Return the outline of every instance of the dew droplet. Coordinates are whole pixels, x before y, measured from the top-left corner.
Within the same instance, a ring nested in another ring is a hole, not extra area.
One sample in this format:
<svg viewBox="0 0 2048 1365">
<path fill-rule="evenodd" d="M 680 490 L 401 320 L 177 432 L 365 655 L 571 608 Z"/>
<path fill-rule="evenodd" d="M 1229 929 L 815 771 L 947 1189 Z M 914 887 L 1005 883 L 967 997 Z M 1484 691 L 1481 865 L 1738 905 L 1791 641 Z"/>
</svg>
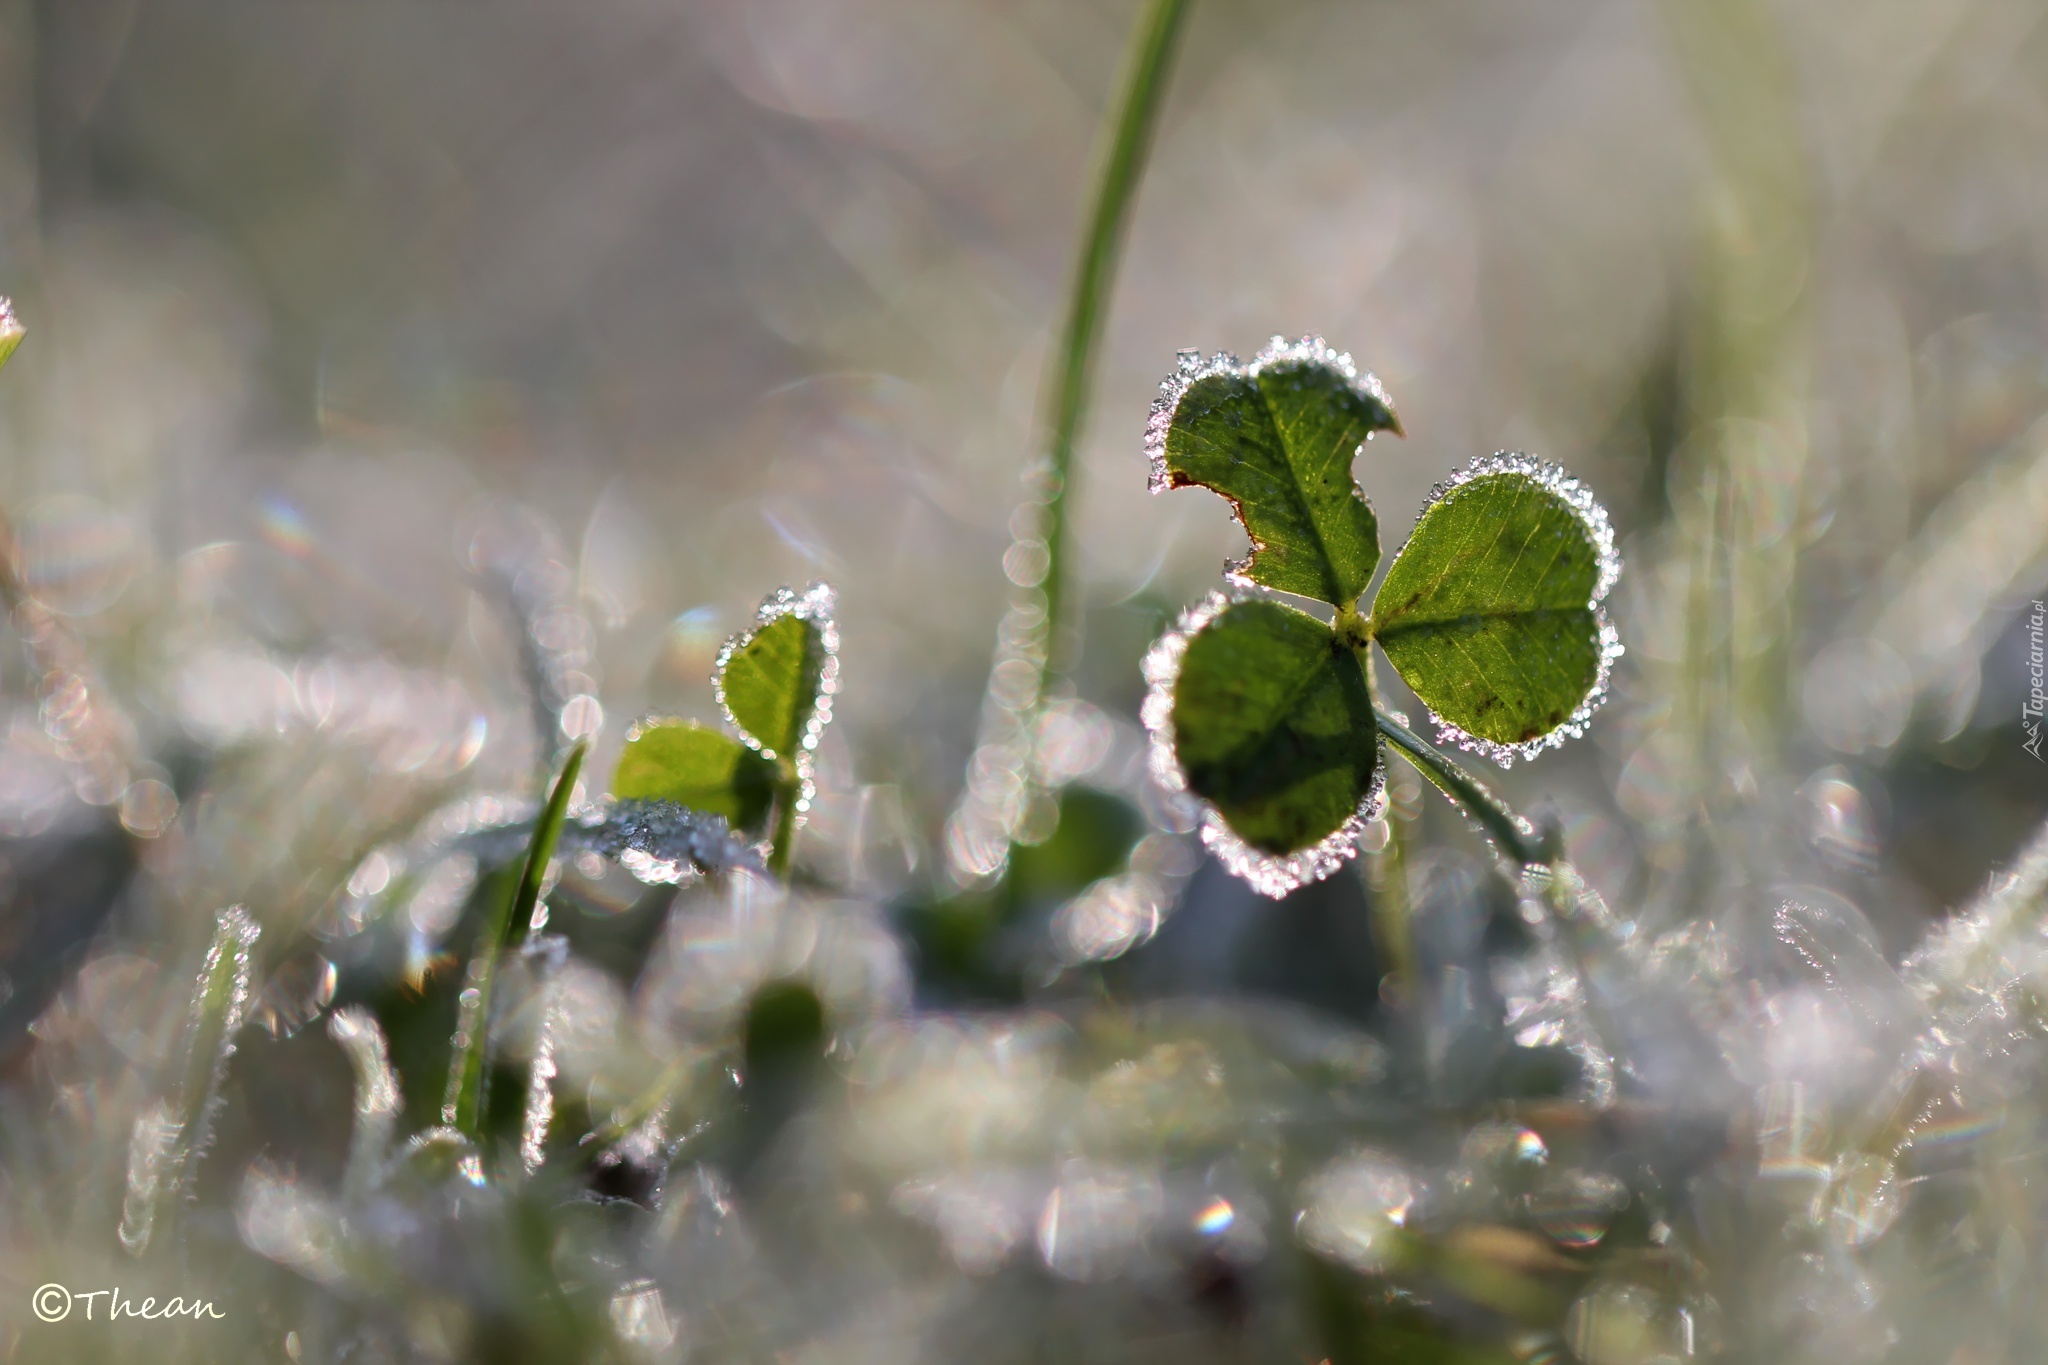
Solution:
<svg viewBox="0 0 2048 1365">
<path fill-rule="evenodd" d="M 954 1172 L 901 1182 L 890 1194 L 890 1207 L 935 1231 L 955 1265 L 968 1275 L 983 1276 L 994 1273 L 1031 1234 L 1033 1207 L 1042 1208 L 1045 1179 L 1006 1168 Z"/>
<path fill-rule="evenodd" d="M 1572 1250 L 1591 1249 L 1603 1239 L 1615 1215 L 1627 1206 L 1630 1196 L 1624 1181 L 1604 1172 L 1573 1170 L 1559 1172 L 1525 1197 L 1525 1206 L 1532 1220 L 1559 1245 Z"/>
<path fill-rule="evenodd" d="M 176 819 L 179 805 L 175 792 L 167 783 L 154 778 L 145 778 L 130 783 L 120 799 L 119 818 L 124 828 L 139 838 L 152 839 L 161 836 Z"/>
<path fill-rule="evenodd" d="M 1372 1149 L 1362 1149 L 1336 1159 L 1323 1167 L 1302 1186 L 1297 1230 L 1305 1245 L 1363 1272 L 1379 1270 L 1389 1260 L 1397 1231 L 1404 1226 L 1419 1192 L 1416 1183 L 1395 1159 Z"/>
<path fill-rule="evenodd" d="M 1089 1284 L 1113 1278 L 1129 1264 L 1163 1209 L 1163 1195 L 1157 1173 L 1149 1168 L 1076 1161 L 1068 1164 L 1042 1209 L 1037 1226 L 1037 1246 L 1047 1268 L 1063 1278 Z"/>
<path fill-rule="evenodd" d="M 38 501 L 22 516 L 16 528 L 18 573 L 26 590 L 51 610 L 70 616 L 90 616 L 105 610 L 121 596 L 142 563 L 142 542 L 133 523 L 116 510 L 92 498 L 67 493 Z"/>
</svg>

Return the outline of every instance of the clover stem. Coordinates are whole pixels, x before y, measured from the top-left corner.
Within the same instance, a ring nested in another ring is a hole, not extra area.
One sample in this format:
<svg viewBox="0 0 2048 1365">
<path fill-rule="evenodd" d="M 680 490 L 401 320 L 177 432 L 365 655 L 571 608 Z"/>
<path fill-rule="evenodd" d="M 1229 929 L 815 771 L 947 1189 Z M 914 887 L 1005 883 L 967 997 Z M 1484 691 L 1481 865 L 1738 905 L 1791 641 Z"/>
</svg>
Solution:
<svg viewBox="0 0 2048 1365">
<path fill-rule="evenodd" d="M 768 870 L 779 880 L 786 881 L 796 833 L 797 804 L 801 790 L 801 781 L 792 767 L 778 780 L 776 788 L 776 820 L 771 842 Z"/>
<path fill-rule="evenodd" d="M 1379 851 L 1367 855 L 1363 864 L 1372 896 L 1373 927 L 1388 977 L 1397 988 L 1400 1003 L 1416 999 L 1417 973 L 1409 876 L 1409 846 L 1415 835 L 1417 808 L 1414 795 L 1396 791 L 1395 773 L 1387 773 L 1388 802 L 1385 818 L 1387 841 Z M 1401 774 L 1402 785 L 1413 788 L 1420 785 L 1405 772 Z"/>
<path fill-rule="evenodd" d="M 1504 801 L 1440 750 L 1413 732 L 1401 718 L 1375 702 L 1375 716 L 1381 733 L 1418 771 L 1477 822 L 1502 855 L 1524 865 L 1549 865 L 1556 856 L 1555 840 L 1515 813 Z"/>
<path fill-rule="evenodd" d="M 1070 526 L 1067 510 L 1077 439 L 1085 416 L 1100 339 L 1130 214 L 1151 143 L 1189 0 L 1152 0 L 1138 23 L 1126 59 L 1118 102 L 1099 161 L 1094 200 L 1072 283 L 1048 401 L 1050 478 L 1041 521 L 1048 558 L 1043 590 L 1048 650 L 1044 672 L 1052 676 L 1066 666 Z"/>
<path fill-rule="evenodd" d="M 1363 865 L 1370 890 L 1374 936 L 1399 1002 L 1412 1001 L 1417 983 L 1405 845 L 1414 825 L 1412 813 L 1403 813 L 1407 804 L 1394 792 L 1391 774 L 1387 775 L 1386 844 L 1377 853 L 1368 855 Z M 1372 628 L 1370 620 L 1360 616 L 1355 603 L 1338 607 L 1332 626 L 1341 642 L 1353 652 L 1376 712 L 1379 692 L 1371 646 Z"/>
</svg>

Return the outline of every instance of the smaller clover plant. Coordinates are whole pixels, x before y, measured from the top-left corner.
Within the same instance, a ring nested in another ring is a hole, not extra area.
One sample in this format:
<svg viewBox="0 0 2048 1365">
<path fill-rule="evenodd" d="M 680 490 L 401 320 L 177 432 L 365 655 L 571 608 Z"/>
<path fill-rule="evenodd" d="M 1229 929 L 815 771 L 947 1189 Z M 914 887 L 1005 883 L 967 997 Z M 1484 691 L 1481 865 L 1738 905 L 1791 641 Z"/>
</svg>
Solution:
<svg viewBox="0 0 2048 1365">
<path fill-rule="evenodd" d="M 667 800 L 725 818 L 735 830 L 759 837 L 772 825 L 770 869 L 786 876 L 793 836 L 814 796 L 812 773 L 815 750 L 829 718 L 838 677 L 838 632 L 834 620 L 835 594 L 829 586 L 816 582 L 801 594 L 785 587 L 762 602 L 753 630 L 728 640 L 718 657 L 712 683 L 731 733 L 693 721 L 654 717 L 633 726 L 613 774 L 611 794 L 620 800 Z"/>
<path fill-rule="evenodd" d="M 1622 647 L 1602 605 L 1620 571 L 1606 514 L 1586 489 L 1555 466 L 1513 453 L 1476 460 L 1435 489 L 1367 609 L 1361 610 L 1380 559 L 1377 519 L 1351 468 L 1374 433 L 1402 429 L 1381 384 L 1317 338 L 1275 340 L 1249 363 L 1185 351 L 1154 404 L 1146 439 L 1154 492 L 1198 484 L 1226 497 L 1251 541 L 1250 554 L 1225 566 L 1230 593 L 1212 593 L 1153 646 L 1144 663 L 1154 774 L 1165 787 L 1200 800 L 1204 841 L 1232 871 L 1272 897 L 1328 875 L 1356 853 L 1360 835 L 1384 809 L 1383 738 L 1392 737 L 1437 784 L 1454 788 L 1470 809 L 1477 784 L 1374 705 L 1372 641 L 1428 709 L 1439 739 L 1506 765 L 1582 734 Z M 1328 605 L 1330 622 L 1281 600 L 1282 594 Z"/>
</svg>

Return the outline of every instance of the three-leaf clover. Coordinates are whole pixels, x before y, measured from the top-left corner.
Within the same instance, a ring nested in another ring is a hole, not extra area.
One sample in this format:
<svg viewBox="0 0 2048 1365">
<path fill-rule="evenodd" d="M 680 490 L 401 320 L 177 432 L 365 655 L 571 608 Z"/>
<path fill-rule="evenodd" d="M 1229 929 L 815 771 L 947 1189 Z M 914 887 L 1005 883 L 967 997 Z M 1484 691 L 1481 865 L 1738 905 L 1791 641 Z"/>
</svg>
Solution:
<svg viewBox="0 0 2048 1365">
<path fill-rule="evenodd" d="M 759 837 L 774 814 L 772 868 L 786 871 L 790 838 L 813 799 L 813 755 L 830 715 L 838 674 L 838 641 L 832 588 L 814 583 L 801 595 L 785 587 L 762 602 L 753 630 L 728 640 L 717 658 L 713 686 L 731 733 L 690 720 L 651 718 L 634 725 L 613 773 L 611 795 L 622 800 L 664 800 L 723 817 L 737 830 Z"/>
<path fill-rule="evenodd" d="M 1478 459 L 1436 488 L 1368 608 L 1360 610 L 1379 562 L 1378 522 L 1351 469 L 1372 434 L 1401 429 L 1381 385 L 1315 337 L 1292 343 L 1277 338 L 1249 363 L 1185 352 L 1154 405 L 1146 442 L 1156 491 L 1199 484 L 1227 498 L 1251 541 L 1251 553 L 1225 567 L 1233 592 L 1212 594 L 1154 646 L 1144 665 L 1150 690 L 1144 710 L 1158 780 L 1201 801 L 1204 841 L 1231 870 L 1273 896 L 1339 868 L 1383 806 L 1383 771 L 1368 646 L 1373 640 L 1429 711 L 1440 740 L 1508 764 L 1577 735 L 1604 696 L 1607 674 L 1621 647 L 1601 605 L 1620 570 L 1606 516 L 1587 490 L 1554 466 L 1516 454 Z M 1333 608 L 1330 622 L 1278 599 L 1283 593 Z"/>
</svg>

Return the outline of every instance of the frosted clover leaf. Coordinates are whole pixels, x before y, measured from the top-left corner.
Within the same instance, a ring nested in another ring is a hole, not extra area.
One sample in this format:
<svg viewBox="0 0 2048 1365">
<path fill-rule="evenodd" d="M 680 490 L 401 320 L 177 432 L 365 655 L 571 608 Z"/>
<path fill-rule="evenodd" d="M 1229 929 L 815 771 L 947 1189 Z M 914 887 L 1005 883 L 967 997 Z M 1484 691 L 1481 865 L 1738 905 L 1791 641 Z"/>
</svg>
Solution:
<svg viewBox="0 0 2048 1365">
<path fill-rule="evenodd" d="M 724 819 L 733 829 L 757 835 L 773 823 L 771 866 L 784 871 L 791 837 L 812 803 L 814 753 L 830 716 L 838 675 L 838 634 L 833 615 L 835 596 L 831 587 L 817 582 L 800 594 L 784 587 L 761 604 L 753 630 L 728 640 L 720 652 L 711 681 L 732 734 L 694 721 L 654 717 L 633 726 L 614 772 L 611 793 L 621 801 L 666 802 Z"/>
<path fill-rule="evenodd" d="M 1331 352 L 1318 338 L 1290 344 L 1277 338 L 1247 366 L 1222 353 L 1203 363 L 1194 352 L 1183 352 L 1179 369 L 1163 383 L 1147 435 L 1154 492 L 1191 485 L 1207 486 L 1228 499 L 1251 541 L 1251 553 L 1227 567 L 1232 582 L 1262 586 L 1341 606 L 1357 600 L 1380 558 L 1376 518 L 1350 470 L 1355 456 L 1374 432 L 1401 428 L 1376 379 L 1357 375 L 1349 356 Z"/>
<path fill-rule="evenodd" d="M 1513 453 L 1477 460 L 1436 489 L 1378 591 L 1369 627 L 1391 663 L 1430 710 L 1442 739 L 1506 765 L 1577 736 L 1605 695 L 1607 675 L 1622 648 L 1601 604 L 1621 572 L 1607 516 L 1583 486 L 1555 466 Z"/>
<path fill-rule="evenodd" d="M 1373 640 L 1431 713 L 1439 739 L 1508 764 L 1579 734 L 1604 696 L 1609 669 L 1622 650 L 1602 604 L 1620 572 L 1606 515 L 1583 486 L 1555 466 L 1515 454 L 1478 460 L 1436 488 L 1366 614 L 1360 608 L 1380 559 L 1377 520 L 1351 468 L 1375 432 L 1401 430 L 1381 385 L 1319 339 L 1275 340 L 1248 364 L 1186 351 L 1155 402 L 1146 438 L 1154 492 L 1199 484 L 1227 498 L 1251 542 L 1250 554 L 1225 566 L 1236 595 L 1211 595 L 1156 644 L 1145 662 L 1154 775 L 1162 785 L 1202 803 L 1204 841 L 1232 871 L 1274 897 L 1328 875 L 1348 859 L 1382 803 L 1382 729 L 1375 716 L 1369 648 Z M 1447 761 L 1390 719 L 1387 731 L 1407 754 L 1443 767 Z M 1278 600 L 1280 592 L 1334 607 L 1331 623 Z"/>
<path fill-rule="evenodd" d="M 1152 769 L 1161 786 L 1198 797 L 1204 805 L 1203 841 L 1231 871 L 1272 897 L 1332 873 L 1355 853 L 1359 836 L 1384 807 L 1384 780 L 1370 693 L 1357 659 L 1322 622 L 1290 606 L 1240 590 L 1237 595 L 1211 594 L 1153 646 L 1144 663 L 1149 692 L 1142 716 L 1152 736 Z"/>
</svg>

